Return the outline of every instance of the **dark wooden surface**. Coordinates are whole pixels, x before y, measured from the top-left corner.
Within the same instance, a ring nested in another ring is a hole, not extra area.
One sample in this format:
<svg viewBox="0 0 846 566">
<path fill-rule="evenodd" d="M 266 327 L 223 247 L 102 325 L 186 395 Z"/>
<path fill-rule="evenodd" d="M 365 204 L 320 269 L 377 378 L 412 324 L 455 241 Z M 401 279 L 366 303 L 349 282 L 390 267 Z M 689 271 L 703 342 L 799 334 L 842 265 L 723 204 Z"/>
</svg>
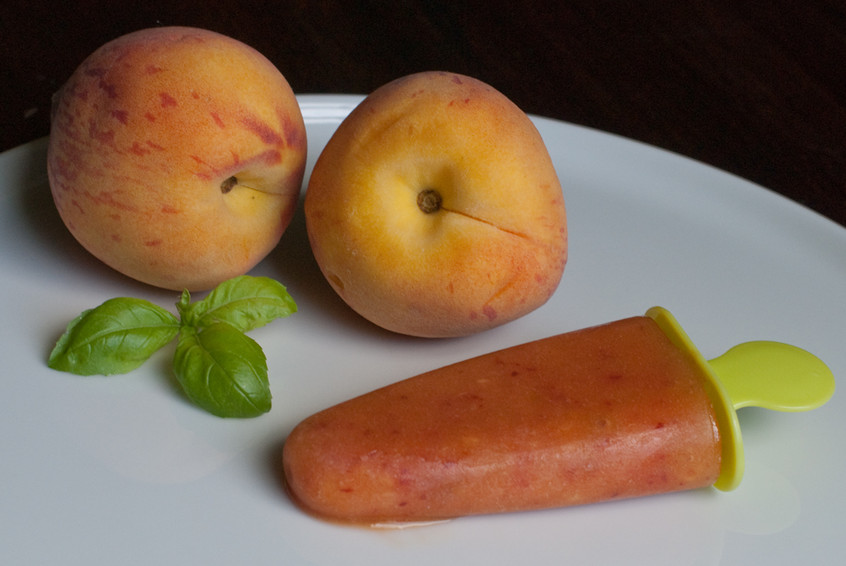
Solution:
<svg viewBox="0 0 846 566">
<path fill-rule="evenodd" d="M 256 47 L 277 65 L 298 93 L 367 93 L 391 79 L 419 70 L 444 69 L 472 75 L 495 86 L 528 112 L 601 129 L 668 149 L 720 168 L 767 187 L 846 225 L 846 3 L 842 0 L 698 1 L 632 1 L 581 0 L 525 3 L 511 1 L 455 2 L 390 0 L 367 2 L 181 0 L 128 3 L 113 0 L 43 1 L 8 0 L 0 5 L 0 152 L 49 134 L 49 97 L 87 55 L 104 42 L 129 31 L 159 25 L 194 25 L 225 33 Z"/>
</svg>

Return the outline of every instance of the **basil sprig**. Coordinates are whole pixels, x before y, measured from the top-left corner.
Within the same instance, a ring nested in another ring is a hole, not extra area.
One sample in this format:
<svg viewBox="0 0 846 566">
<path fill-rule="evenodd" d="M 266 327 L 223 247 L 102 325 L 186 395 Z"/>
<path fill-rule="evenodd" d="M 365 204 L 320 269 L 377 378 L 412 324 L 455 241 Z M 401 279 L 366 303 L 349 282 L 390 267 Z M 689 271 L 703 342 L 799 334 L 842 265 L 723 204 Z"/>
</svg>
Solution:
<svg viewBox="0 0 846 566">
<path fill-rule="evenodd" d="M 185 290 L 176 304 L 178 316 L 144 299 L 124 297 L 109 299 L 99 306 L 85 311 L 69 323 L 48 358 L 48 367 L 79 375 L 110 375 L 127 373 L 142 365 L 154 353 L 178 336 L 173 365 L 176 378 L 188 398 L 198 406 L 219 417 L 254 417 L 270 411 L 272 397 L 269 386 L 266 357 L 260 346 L 245 333 L 263 326 L 275 319 L 289 316 L 297 310 L 296 304 L 284 286 L 270 278 L 243 275 L 223 282 L 201 300 L 192 303 L 189 292 Z"/>
</svg>

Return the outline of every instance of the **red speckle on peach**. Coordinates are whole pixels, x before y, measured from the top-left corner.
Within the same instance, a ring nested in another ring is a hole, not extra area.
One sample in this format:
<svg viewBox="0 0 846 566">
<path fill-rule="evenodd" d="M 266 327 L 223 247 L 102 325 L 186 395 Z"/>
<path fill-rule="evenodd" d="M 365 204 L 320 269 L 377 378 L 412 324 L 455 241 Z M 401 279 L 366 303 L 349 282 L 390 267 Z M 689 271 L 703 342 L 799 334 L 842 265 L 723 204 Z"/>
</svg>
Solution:
<svg viewBox="0 0 846 566">
<path fill-rule="evenodd" d="M 173 98 L 170 94 L 166 93 L 159 93 L 160 102 L 160 106 L 165 107 L 177 106 L 177 102 L 175 98 Z"/>
</svg>

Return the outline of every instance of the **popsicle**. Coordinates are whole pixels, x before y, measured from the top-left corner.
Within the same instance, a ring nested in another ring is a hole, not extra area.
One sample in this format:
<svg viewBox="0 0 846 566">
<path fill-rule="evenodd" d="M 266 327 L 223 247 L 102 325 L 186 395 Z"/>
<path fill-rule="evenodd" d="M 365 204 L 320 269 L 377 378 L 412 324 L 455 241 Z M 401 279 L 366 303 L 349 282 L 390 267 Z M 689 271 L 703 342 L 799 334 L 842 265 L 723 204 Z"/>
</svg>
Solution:
<svg viewBox="0 0 846 566">
<path fill-rule="evenodd" d="M 297 425 L 286 440 L 281 459 L 290 497 L 303 509 L 316 516 L 335 521 L 374 525 L 433 521 L 461 516 L 560 507 L 713 486 L 724 491 L 735 488 L 743 474 L 742 443 L 735 408 L 752 405 L 787 411 L 809 410 L 824 404 L 834 392 L 834 377 L 822 362 L 804 350 L 775 342 L 749 342 L 707 363 L 666 308 L 653 307 L 646 314 L 523 344 L 446 366 L 378 389 L 314 414 Z"/>
</svg>

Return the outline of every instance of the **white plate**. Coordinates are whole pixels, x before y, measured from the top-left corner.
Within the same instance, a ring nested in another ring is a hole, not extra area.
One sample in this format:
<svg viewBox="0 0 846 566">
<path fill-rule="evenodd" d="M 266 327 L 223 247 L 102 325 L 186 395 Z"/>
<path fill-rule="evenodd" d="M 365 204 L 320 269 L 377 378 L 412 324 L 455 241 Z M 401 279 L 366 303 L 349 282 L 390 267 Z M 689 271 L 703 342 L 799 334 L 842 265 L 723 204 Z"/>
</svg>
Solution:
<svg viewBox="0 0 846 566">
<path fill-rule="evenodd" d="M 322 279 L 310 255 L 300 212 L 277 250 L 254 271 L 283 281 L 299 303 L 299 313 L 252 333 L 267 352 L 275 406 L 269 414 L 255 420 L 229 421 L 209 416 L 185 402 L 167 373 L 170 350 L 164 351 L 139 370 L 124 376 L 83 378 L 48 370 L 45 357 L 71 317 L 113 296 L 142 296 L 172 309 L 177 294 L 142 287 L 98 264 L 69 237 L 53 208 L 46 179 L 44 139 L 0 155 L 0 343 L 3 367 L 0 387 L 0 564 L 120 565 L 179 564 L 324 565 L 539 564 L 762 564 L 833 563 L 846 556 L 846 490 L 843 485 L 846 408 L 842 394 L 815 411 L 793 415 L 746 408 L 740 414 L 747 454 L 747 472 L 740 489 L 726 494 L 711 489 L 561 510 L 462 519 L 425 528 L 377 531 L 318 522 L 294 508 L 280 488 L 273 462 L 287 433 L 300 419 L 337 401 L 427 369 L 523 341 L 637 314 L 658 303 L 670 309 L 708 358 L 737 343 L 754 339 L 780 340 L 808 349 L 824 360 L 838 377 L 846 374 L 846 229 L 746 181 L 668 152 L 566 123 L 536 117 L 564 185 L 569 217 L 571 255 L 561 286 L 548 305 L 509 325 L 467 338 L 435 341 L 398 337 L 376 329 L 346 309 Z M 309 169 L 333 130 L 361 97 L 312 95 L 300 98 L 309 129 Z"/>
</svg>

